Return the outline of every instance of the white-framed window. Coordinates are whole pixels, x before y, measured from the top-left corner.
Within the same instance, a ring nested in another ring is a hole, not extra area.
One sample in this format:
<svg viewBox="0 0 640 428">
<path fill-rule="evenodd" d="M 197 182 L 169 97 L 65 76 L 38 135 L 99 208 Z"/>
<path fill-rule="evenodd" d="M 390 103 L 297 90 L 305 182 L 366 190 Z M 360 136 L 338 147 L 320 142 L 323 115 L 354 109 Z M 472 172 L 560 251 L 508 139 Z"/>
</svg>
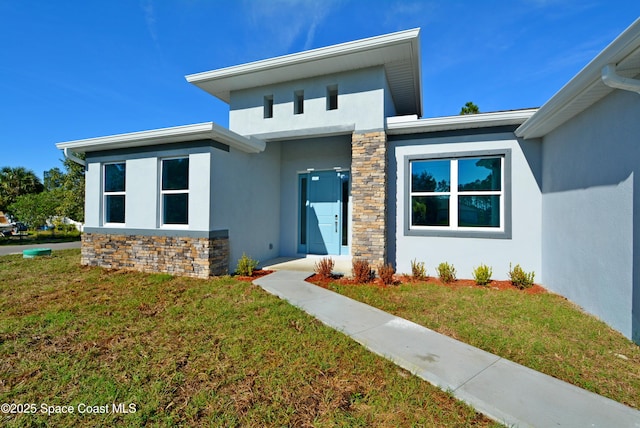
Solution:
<svg viewBox="0 0 640 428">
<path fill-rule="evenodd" d="M 107 163 L 103 165 L 103 218 L 105 224 L 125 224 L 125 205 L 126 199 L 125 195 L 126 183 L 126 162 L 115 162 L 113 163 Z"/>
<path fill-rule="evenodd" d="M 181 157 L 179 158 L 170 158 L 162 159 L 160 168 L 161 172 L 160 199 L 161 225 L 187 225 L 189 217 L 189 157 Z"/>
<path fill-rule="evenodd" d="M 408 160 L 409 175 L 408 204 L 408 231 L 441 232 L 449 233 L 462 232 L 505 232 L 508 225 L 506 173 L 508 153 L 491 153 L 456 157 L 414 158 Z"/>
</svg>

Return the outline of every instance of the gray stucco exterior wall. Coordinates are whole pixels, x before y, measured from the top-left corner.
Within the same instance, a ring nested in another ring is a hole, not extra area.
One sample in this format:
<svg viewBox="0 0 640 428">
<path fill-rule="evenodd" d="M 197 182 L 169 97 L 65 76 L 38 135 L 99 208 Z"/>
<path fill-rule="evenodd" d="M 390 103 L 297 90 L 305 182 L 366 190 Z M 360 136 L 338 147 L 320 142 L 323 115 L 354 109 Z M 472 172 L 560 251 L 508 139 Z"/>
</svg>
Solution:
<svg viewBox="0 0 640 428">
<path fill-rule="evenodd" d="M 536 281 L 540 281 L 543 268 L 541 260 L 541 192 L 540 188 L 541 154 L 539 141 L 525 141 L 517 139 L 511 130 L 488 133 L 484 130 L 471 130 L 463 132 L 422 134 L 403 137 L 389 136 L 389 198 L 388 252 L 390 261 L 395 262 L 397 272 L 410 273 L 412 260 L 425 262 L 428 275 L 436 276 L 435 269 L 440 262 L 453 263 L 460 278 L 472 278 L 473 269 L 482 263 L 493 267 L 493 279 L 508 279 L 509 263 L 519 264 L 527 271 L 536 271 Z M 406 223 L 410 203 L 407 198 L 408 174 L 406 170 L 406 158 L 438 156 L 448 153 L 458 157 L 487 151 L 508 152 L 511 164 L 505 173 L 510 173 L 510 194 L 508 198 L 511 223 L 509 233 L 492 236 L 472 237 L 467 233 L 450 234 L 445 237 L 434 233 L 430 236 L 421 236 L 407 233 Z"/>
<path fill-rule="evenodd" d="M 101 153 L 92 153 L 87 156 L 86 191 L 86 228 L 94 233 L 132 235 L 186 237 L 209 237 L 215 231 L 228 231 L 229 245 L 229 266 L 232 272 L 243 252 L 255 259 L 266 260 L 279 256 L 280 210 L 280 143 L 270 143 L 262 154 L 248 154 L 226 146 L 218 148 L 218 143 L 192 145 L 186 142 L 166 150 L 117 150 Z M 170 227 L 160 225 L 159 200 L 159 165 L 161 158 L 189 156 L 189 225 Z M 102 165 L 109 162 L 126 162 L 126 211 L 124 224 L 105 225 L 103 219 L 102 180 Z"/>
<path fill-rule="evenodd" d="M 387 86 L 384 67 L 372 67 L 345 73 L 327 75 L 301 80 L 232 92 L 231 97 L 229 119 L 229 129 L 242 135 L 256 135 L 354 124 L 357 130 L 383 129 L 386 111 L 391 109 L 385 105 L 385 98 L 391 97 L 384 93 Z M 338 93 L 338 108 L 334 110 L 327 110 L 327 86 L 337 85 Z M 304 91 L 304 113 L 294 115 L 294 95 L 296 91 Z M 273 118 L 264 118 L 264 96 L 273 96 Z"/>
<path fill-rule="evenodd" d="M 615 91 L 543 138 L 543 208 L 542 212 L 543 232 L 543 282 L 548 288 L 565 296 L 636 342 L 640 344 L 640 146 L 639 142 L 640 128 L 640 95 L 628 92 Z"/>
<path fill-rule="evenodd" d="M 197 142 L 174 145 L 168 149 L 142 150 L 138 151 L 124 150 L 114 150 L 106 152 L 87 153 L 87 173 L 85 179 L 86 192 L 85 209 L 85 227 L 104 227 L 103 208 L 102 168 L 105 163 L 118 162 L 126 162 L 126 184 L 125 193 L 126 203 L 125 224 L 115 226 L 119 228 L 142 229 L 160 229 L 159 200 L 159 164 L 161 159 L 177 157 L 188 157 L 190 162 L 189 173 L 189 225 L 183 229 L 193 231 L 213 231 L 209 216 L 210 191 L 207 178 L 211 171 L 212 159 L 220 155 L 228 155 L 228 147 L 217 147 L 218 143 L 205 144 Z"/>
<path fill-rule="evenodd" d="M 229 230 L 230 270 L 234 270 L 243 252 L 251 257 L 260 261 L 265 261 L 279 256 L 280 212 L 280 143 L 268 143 L 265 151 L 257 154 L 248 154 L 232 149 L 227 153 L 218 154 L 213 158 L 210 178 L 211 196 L 210 210 L 212 230 Z M 204 180 L 208 177 L 203 175 Z"/>
</svg>

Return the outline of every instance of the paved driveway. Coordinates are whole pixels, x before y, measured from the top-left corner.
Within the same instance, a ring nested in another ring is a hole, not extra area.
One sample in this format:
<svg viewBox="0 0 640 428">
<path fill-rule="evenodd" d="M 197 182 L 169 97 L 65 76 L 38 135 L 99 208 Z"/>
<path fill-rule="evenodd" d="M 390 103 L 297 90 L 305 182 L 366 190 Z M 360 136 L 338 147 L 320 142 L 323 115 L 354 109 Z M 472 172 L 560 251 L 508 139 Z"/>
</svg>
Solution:
<svg viewBox="0 0 640 428">
<path fill-rule="evenodd" d="M 26 245 L 14 245 L 0 246 L 0 256 L 12 254 L 21 254 L 23 250 L 27 249 L 38 248 L 51 248 L 52 250 L 61 249 L 69 249 L 80 248 L 82 242 L 78 241 L 73 242 L 57 243 L 46 243 Z"/>
</svg>

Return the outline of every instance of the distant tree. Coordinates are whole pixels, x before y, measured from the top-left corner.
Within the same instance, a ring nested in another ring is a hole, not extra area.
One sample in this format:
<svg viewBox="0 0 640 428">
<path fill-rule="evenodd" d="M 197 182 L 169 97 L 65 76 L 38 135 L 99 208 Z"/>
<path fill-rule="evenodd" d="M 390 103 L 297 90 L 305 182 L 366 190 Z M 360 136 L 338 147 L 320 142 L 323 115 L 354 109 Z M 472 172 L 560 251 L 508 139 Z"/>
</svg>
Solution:
<svg viewBox="0 0 640 428">
<path fill-rule="evenodd" d="M 479 178 L 471 182 L 461 183 L 459 185 L 460 190 L 467 191 L 479 190 L 482 191 L 498 189 L 500 178 L 500 160 L 495 158 L 487 158 L 483 159 L 480 159 L 474 163 L 478 167 L 482 167 L 486 168 L 490 171 L 481 181 Z"/>
<path fill-rule="evenodd" d="M 85 167 L 69 159 L 65 159 L 63 163 L 65 170 L 64 172 L 57 167 L 45 172 L 45 188 L 49 191 L 55 190 L 59 199 L 58 215 L 72 219 L 83 223 L 84 218 L 85 182 Z M 83 158 L 83 155 L 77 155 L 78 157 Z"/>
<path fill-rule="evenodd" d="M 64 164 L 66 173 L 63 187 L 66 191 L 63 202 L 61 214 L 79 222 L 84 222 L 85 187 L 85 166 L 79 164 L 69 159 L 65 159 Z M 76 154 L 77 157 L 84 159 L 84 154 Z"/>
<path fill-rule="evenodd" d="M 479 108 L 477 105 L 470 101 L 469 101 L 461 108 L 460 115 L 476 114 L 480 113 Z"/>
<path fill-rule="evenodd" d="M 65 173 L 61 171 L 59 167 L 56 167 L 44 172 L 44 187 L 45 191 L 48 191 L 62 187 L 65 177 Z"/>
<path fill-rule="evenodd" d="M 19 196 L 29 194 L 39 193 L 43 191 L 44 187 L 40 179 L 36 176 L 34 172 L 23 167 L 4 167 L 0 169 L 0 211 L 7 211 L 9 206 L 16 201 Z"/>
<path fill-rule="evenodd" d="M 58 214 L 59 200 L 58 190 L 27 194 L 17 197 L 16 201 L 9 206 L 9 211 L 20 221 L 26 224 L 28 227 L 33 228 L 44 225 L 51 219 Z"/>
<path fill-rule="evenodd" d="M 444 179 L 439 182 L 438 183 L 432 174 L 426 171 L 423 171 L 418 174 L 412 174 L 412 185 L 413 189 L 418 189 L 418 191 L 440 192 L 444 192 L 449 191 L 449 183 Z"/>
</svg>

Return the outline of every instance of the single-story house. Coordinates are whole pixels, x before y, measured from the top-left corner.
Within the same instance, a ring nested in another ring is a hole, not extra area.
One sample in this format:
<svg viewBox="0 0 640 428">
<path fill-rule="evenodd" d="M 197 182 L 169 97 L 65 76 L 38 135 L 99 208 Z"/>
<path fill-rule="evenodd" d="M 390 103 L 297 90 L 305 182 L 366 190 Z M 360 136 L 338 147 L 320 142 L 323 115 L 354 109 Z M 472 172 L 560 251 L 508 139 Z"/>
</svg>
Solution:
<svg viewBox="0 0 640 428">
<path fill-rule="evenodd" d="M 640 340 L 640 105 L 640 19 L 614 41 L 540 108 L 422 119 L 419 28 L 186 76 L 188 82 L 229 104 L 229 129 L 211 122 L 65 142 L 56 145 L 73 159 L 78 152 L 86 155 L 86 221 L 82 242 L 82 264 L 202 277 L 226 273 L 244 253 L 261 260 L 311 254 L 346 255 L 376 264 L 391 262 L 398 272 L 409 272 L 412 260 L 423 261 L 430 267 L 444 261 L 454 264 L 460 277 L 471 277 L 473 268 L 481 263 L 492 266 L 496 279 L 506 279 L 510 263 L 521 265 L 549 289 L 566 296 L 636 342 Z"/>
</svg>

